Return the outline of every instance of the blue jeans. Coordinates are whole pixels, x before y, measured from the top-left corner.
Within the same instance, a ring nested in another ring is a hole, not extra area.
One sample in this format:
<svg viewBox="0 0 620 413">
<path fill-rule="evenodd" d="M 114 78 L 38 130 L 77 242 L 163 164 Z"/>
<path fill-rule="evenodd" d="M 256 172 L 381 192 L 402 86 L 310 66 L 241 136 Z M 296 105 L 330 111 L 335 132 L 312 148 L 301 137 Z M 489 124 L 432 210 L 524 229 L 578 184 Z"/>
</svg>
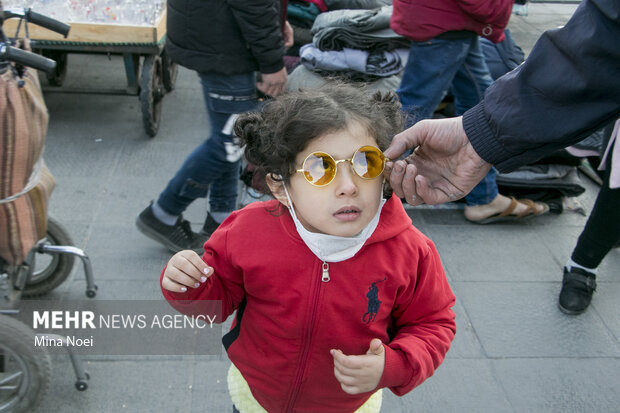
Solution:
<svg viewBox="0 0 620 413">
<path fill-rule="evenodd" d="M 460 115 L 478 103 L 483 97 L 486 90 L 493 81 L 481 50 L 478 36 L 473 31 L 470 37 L 455 39 L 434 39 L 424 42 L 412 42 L 408 59 L 399 88 L 396 90 L 407 118 L 407 128 L 420 120 L 430 118 L 449 90 L 453 93 L 456 113 Z M 465 198 L 467 205 L 481 205 L 490 203 L 498 194 L 496 180 L 496 172 L 493 168 L 485 177 Z"/>
<path fill-rule="evenodd" d="M 168 214 L 179 215 L 197 198 L 209 196 L 209 211 L 214 212 L 230 212 L 236 209 L 237 190 L 242 152 L 232 132 L 232 127 L 237 114 L 255 109 L 258 105 L 255 74 L 253 72 L 236 75 L 227 75 L 199 73 L 210 124 L 210 136 L 187 157 L 184 163 L 160 195 L 157 202 Z"/>
</svg>

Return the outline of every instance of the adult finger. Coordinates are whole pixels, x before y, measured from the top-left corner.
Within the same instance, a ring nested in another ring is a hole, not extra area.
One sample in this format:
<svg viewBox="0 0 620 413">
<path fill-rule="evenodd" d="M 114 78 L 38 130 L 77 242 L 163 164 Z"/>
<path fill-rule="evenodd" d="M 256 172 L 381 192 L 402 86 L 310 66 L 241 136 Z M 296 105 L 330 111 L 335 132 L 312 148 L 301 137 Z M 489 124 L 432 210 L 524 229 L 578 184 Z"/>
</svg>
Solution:
<svg viewBox="0 0 620 413">
<path fill-rule="evenodd" d="M 404 192 L 402 186 L 405 171 L 406 167 L 406 162 L 399 160 L 392 163 L 389 174 L 389 179 L 390 185 L 395 194 L 400 198 L 404 198 Z"/>
<path fill-rule="evenodd" d="M 403 175 L 402 184 L 402 188 L 404 195 L 404 200 L 411 205 L 416 206 L 424 203 L 424 200 L 418 196 L 416 184 L 417 169 L 415 165 L 411 164 L 407 164 Z"/>
<path fill-rule="evenodd" d="M 424 202 L 430 205 L 439 204 L 449 202 L 456 200 L 454 196 L 449 196 L 449 191 L 441 188 L 432 186 L 427 178 L 423 176 L 419 175 L 416 178 L 416 182 L 417 192 L 420 197 L 424 200 Z"/>
<path fill-rule="evenodd" d="M 419 124 L 425 121 L 421 121 L 407 129 L 394 136 L 390 145 L 384 152 L 385 156 L 393 160 L 397 159 L 401 156 L 408 150 L 419 146 L 422 140 L 419 131 L 420 129 Z"/>
<path fill-rule="evenodd" d="M 257 83 L 257 88 L 266 95 L 276 97 L 274 96 L 278 96 L 281 93 L 283 89 L 283 85 L 278 83 L 277 83 L 258 82 L 260 83 Z"/>
<path fill-rule="evenodd" d="M 262 92 L 264 94 L 268 96 L 272 96 L 272 94 L 268 84 L 262 82 L 258 82 L 256 85 L 258 90 Z"/>
</svg>

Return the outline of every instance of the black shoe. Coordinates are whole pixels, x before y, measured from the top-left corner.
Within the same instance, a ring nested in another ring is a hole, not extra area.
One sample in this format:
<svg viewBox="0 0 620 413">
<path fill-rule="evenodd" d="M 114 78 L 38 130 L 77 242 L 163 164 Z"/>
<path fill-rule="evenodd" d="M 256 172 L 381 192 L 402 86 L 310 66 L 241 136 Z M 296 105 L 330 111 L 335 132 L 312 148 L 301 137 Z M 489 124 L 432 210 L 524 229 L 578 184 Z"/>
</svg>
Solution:
<svg viewBox="0 0 620 413">
<path fill-rule="evenodd" d="M 156 218 L 153 213 L 151 207 L 152 203 L 140 213 L 136 220 L 137 228 L 146 236 L 162 244 L 174 252 L 190 249 L 199 253 L 203 253 L 203 245 L 206 240 L 204 236 L 192 232 L 190 224 L 180 216 L 175 224 L 171 226 L 165 224 Z"/>
<path fill-rule="evenodd" d="M 559 299 L 559 307 L 562 312 L 571 315 L 577 315 L 583 313 L 587 308 L 591 301 L 593 292 L 596 290 L 596 275 L 580 268 L 572 268 L 570 272 L 564 267 L 563 284 Z"/>
<path fill-rule="evenodd" d="M 218 224 L 209 213 L 208 213 L 207 217 L 203 226 L 199 234 L 203 236 L 210 237 L 213 233 L 219 226 L 219 222 Z"/>
</svg>

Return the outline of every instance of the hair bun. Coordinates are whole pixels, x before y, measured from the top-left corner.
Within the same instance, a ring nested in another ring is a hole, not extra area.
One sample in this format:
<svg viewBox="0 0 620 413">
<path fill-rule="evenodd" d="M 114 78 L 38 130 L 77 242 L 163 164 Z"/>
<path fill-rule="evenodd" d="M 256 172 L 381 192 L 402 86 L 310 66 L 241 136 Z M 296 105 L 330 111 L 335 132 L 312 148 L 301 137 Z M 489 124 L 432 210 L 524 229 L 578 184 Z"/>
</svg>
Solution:
<svg viewBox="0 0 620 413">
<path fill-rule="evenodd" d="M 263 118 L 261 114 L 257 112 L 249 112 L 240 115 L 235 122 L 234 127 L 234 132 L 237 137 L 241 139 L 242 145 L 251 146 L 260 145 L 260 131 Z"/>
</svg>

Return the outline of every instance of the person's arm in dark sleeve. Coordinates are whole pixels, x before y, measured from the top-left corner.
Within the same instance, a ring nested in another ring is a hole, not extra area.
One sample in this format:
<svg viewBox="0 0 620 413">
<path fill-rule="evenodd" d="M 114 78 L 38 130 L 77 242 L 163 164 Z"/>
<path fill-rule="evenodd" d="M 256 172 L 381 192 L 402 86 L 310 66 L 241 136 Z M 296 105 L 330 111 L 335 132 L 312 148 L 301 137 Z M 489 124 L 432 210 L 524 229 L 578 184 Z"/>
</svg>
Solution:
<svg viewBox="0 0 620 413">
<path fill-rule="evenodd" d="M 284 67 L 283 57 L 284 53 L 284 43 L 282 35 L 280 3 L 278 1 L 252 0 L 227 0 L 228 3 L 252 54 L 258 63 L 260 72 L 269 74 L 277 72 Z"/>
<path fill-rule="evenodd" d="M 620 2 L 616 0 L 584 0 L 564 28 L 546 31 L 538 41 L 524 63 L 498 80 L 488 88 L 483 101 L 463 115 L 463 125 L 468 138 L 479 156 L 502 172 L 508 172 L 581 140 L 620 115 Z"/>
</svg>

